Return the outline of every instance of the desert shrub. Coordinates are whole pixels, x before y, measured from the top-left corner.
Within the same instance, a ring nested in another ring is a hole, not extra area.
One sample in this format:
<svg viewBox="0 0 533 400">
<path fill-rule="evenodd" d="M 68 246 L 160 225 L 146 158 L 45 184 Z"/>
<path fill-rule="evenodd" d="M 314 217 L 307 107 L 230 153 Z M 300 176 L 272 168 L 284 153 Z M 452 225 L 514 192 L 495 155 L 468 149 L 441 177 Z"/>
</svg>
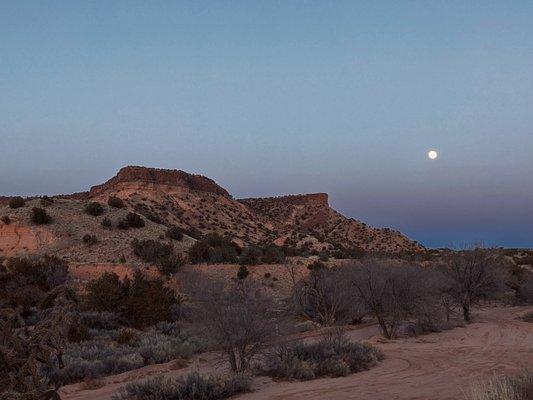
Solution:
<svg viewBox="0 0 533 400">
<path fill-rule="evenodd" d="M 249 273 L 249 272 L 246 266 L 242 265 L 241 265 L 237 273 L 237 278 L 240 280 L 242 280 L 248 277 Z"/>
<path fill-rule="evenodd" d="M 116 273 L 106 272 L 99 277 L 99 278 L 89 281 L 86 288 L 87 290 L 85 301 L 86 301 L 86 305 L 89 310 L 103 312 L 101 311 L 120 312 L 125 298 L 127 295 L 127 286 L 121 281 Z"/>
<path fill-rule="evenodd" d="M 258 246 L 251 245 L 245 248 L 239 258 L 239 263 L 246 265 L 269 264 L 277 264 L 285 262 L 285 254 L 282 248 L 272 244 L 262 248 Z"/>
<path fill-rule="evenodd" d="M 533 304 L 533 273 L 529 272 L 523 275 L 523 277 L 519 285 L 517 296 L 519 301 L 524 303 Z"/>
<path fill-rule="evenodd" d="M 70 343 L 65 349 L 63 357 L 65 365 L 64 371 L 57 371 L 57 376 L 69 384 L 87 379 L 94 379 L 111 374 L 123 372 L 151 364 L 167 362 L 177 358 L 187 358 L 204 349 L 201 343 L 189 335 L 173 332 L 167 335 L 159 332 L 154 327 L 141 332 L 133 329 L 122 329 L 118 331 L 99 331 L 95 338 L 77 343 Z M 127 340 L 122 340 L 121 333 L 128 330 Z M 131 332 L 134 338 L 129 338 Z"/>
<path fill-rule="evenodd" d="M 235 263 L 238 259 L 238 247 L 230 240 L 215 233 L 208 235 L 203 239 L 196 242 L 189 250 L 189 259 L 192 264 L 202 263 Z"/>
<path fill-rule="evenodd" d="M 111 228 L 112 226 L 112 222 L 109 218 L 105 217 L 102 221 L 101 223 L 102 227 L 107 228 Z"/>
<path fill-rule="evenodd" d="M 44 207 L 52 205 L 54 203 L 54 199 L 50 197 L 45 195 L 40 198 L 40 205 Z"/>
<path fill-rule="evenodd" d="M 85 213 L 92 216 L 99 216 L 103 214 L 104 212 L 104 207 L 98 202 L 89 202 L 85 207 Z"/>
<path fill-rule="evenodd" d="M 68 266 L 55 257 L 42 257 L 38 259 L 10 259 L 0 266 L 0 397 L 4 399 L 24 399 L 59 398 L 57 390 L 61 383 L 53 380 L 51 371 L 62 367 L 61 358 L 62 351 L 68 340 L 69 329 L 76 324 L 75 301 L 73 294 L 65 285 Z M 46 301 L 46 307 L 36 308 L 37 305 Z"/>
<path fill-rule="evenodd" d="M 125 219 L 119 219 L 117 222 L 117 227 L 120 229 L 125 230 L 129 229 L 129 225 L 127 220 Z"/>
<path fill-rule="evenodd" d="M 177 301 L 172 291 L 164 286 L 161 280 L 152 280 L 145 277 L 140 271 L 136 271 L 131 281 L 126 277 L 122 282 L 115 273 L 105 273 L 100 277 L 91 281 L 87 284 L 86 307 L 93 311 L 105 311 L 116 312 L 136 327 L 144 327 L 152 325 L 160 321 L 169 321 L 172 316 L 172 307 Z"/>
<path fill-rule="evenodd" d="M 179 228 L 175 227 L 170 227 L 167 231 L 165 235 L 171 239 L 179 241 L 183 240 L 183 233 Z"/>
<path fill-rule="evenodd" d="M 48 215 L 45 209 L 37 207 L 33 207 L 32 212 L 31 219 L 33 223 L 40 225 L 45 224 L 49 224 L 52 220 L 52 216 Z"/>
<path fill-rule="evenodd" d="M 13 209 L 15 209 L 20 208 L 25 206 L 25 202 L 24 198 L 20 197 L 21 196 L 17 196 L 12 198 L 9 200 L 9 207 Z"/>
<path fill-rule="evenodd" d="M 90 339 L 90 334 L 88 329 L 86 325 L 80 324 L 75 324 L 70 327 L 70 328 L 68 332 L 68 341 L 74 343 L 76 343 Z"/>
<path fill-rule="evenodd" d="M 22 306 L 23 310 L 28 310 L 32 307 L 42 305 L 42 308 L 48 308 L 53 305 L 59 292 L 52 290 L 65 284 L 68 276 L 68 264 L 56 257 L 47 255 L 39 258 L 12 258 L 7 260 L 0 281 L 0 303 L 14 307 Z"/>
<path fill-rule="evenodd" d="M 90 246 L 95 244 L 98 242 L 98 238 L 94 235 L 90 234 L 85 234 L 82 239 L 84 243 Z"/>
<path fill-rule="evenodd" d="M 128 384 L 120 390 L 119 395 L 114 397 L 114 400 L 217 400 L 227 398 L 239 393 L 249 392 L 252 381 L 250 377 L 242 374 L 238 374 L 222 377 L 217 377 L 209 375 L 203 375 L 194 370 L 184 377 L 170 378 L 159 376 L 143 381 Z"/>
<path fill-rule="evenodd" d="M 172 254 L 172 246 L 155 240 L 142 240 L 134 239 L 131 244 L 133 248 L 134 254 L 141 258 L 144 262 L 156 262 L 163 258 L 168 257 Z"/>
<path fill-rule="evenodd" d="M 261 263 L 261 261 L 263 254 L 262 250 L 259 247 L 255 246 L 247 246 L 243 251 L 240 257 L 239 258 L 239 263 L 243 264 L 244 265 L 257 265 Z"/>
<path fill-rule="evenodd" d="M 9 225 L 11 222 L 11 220 L 9 216 L 5 215 L 0 218 L 0 219 L 5 225 Z"/>
<path fill-rule="evenodd" d="M 122 199 L 115 196 L 110 196 L 108 199 L 108 205 L 115 208 L 124 208 L 125 206 L 124 202 Z"/>
<path fill-rule="evenodd" d="M 369 369 L 383 359 L 382 353 L 376 348 L 370 345 L 350 341 L 341 331 L 336 329 L 323 337 L 318 342 L 308 343 L 301 341 L 280 345 L 269 352 L 265 358 L 264 373 L 277 378 L 307 380 L 313 379 L 323 376 L 339 377 Z"/>
<path fill-rule="evenodd" d="M 88 311 L 80 313 L 80 323 L 86 326 L 90 329 L 103 330 L 114 330 L 118 328 L 123 325 L 123 321 L 119 315 L 115 313 L 106 311 Z"/>
<path fill-rule="evenodd" d="M 262 262 L 268 264 L 280 264 L 284 262 L 285 260 L 285 255 L 283 251 L 279 246 L 273 245 L 268 245 L 264 250 L 263 256 L 262 258 Z"/>
<path fill-rule="evenodd" d="M 197 240 L 201 240 L 203 237 L 203 235 L 201 231 L 194 227 L 190 227 L 184 231 L 184 235 L 185 234 Z"/>
<path fill-rule="evenodd" d="M 115 339 L 117 343 L 122 344 L 128 344 L 132 342 L 136 339 L 136 333 L 133 329 L 123 328 L 121 329 L 120 329 Z"/>
<path fill-rule="evenodd" d="M 127 222 L 129 227 L 134 228 L 141 228 L 145 226 L 145 223 L 143 219 L 139 214 L 132 212 L 131 212 L 127 214 L 126 219 Z"/>
<path fill-rule="evenodd" d="M 157 265 L 158 271 L 162 274 L 167 276 L 171 276 L 177 272 L 180 268 L 182 266 L 186 263 L 182 256 L 176 255 L 171 255 L 169 256 L 163 257 L 159 259 Z"/>
<path fill-rule="evenodd" d="M 530 311 L 521 317 L 521 318 L 523 321 L 533 323 L 533 311 Z"/>
<path fill-rule="evenodd" d="M 143 327 L 152 325 L 160 321 L 167 321 L 171 319 L 172 313 L 172 307 L 177 300 L 172 290 L 165 287 L 162 281 L 158 279 L 152 280 L 145 278 L 141 272 L 137 271 L 134 275 L 125 305 L 126 313 L 131 319 L 135 327 Z"/>
<path fill-rule="evenodd" d="M 533 369 L 528 369 L 520 375 L 515 377 L 495 376 L 487 381 L 475 384 L 471 389 L 469 400 L 528 400 L 533 399 Z"/>
</svg>

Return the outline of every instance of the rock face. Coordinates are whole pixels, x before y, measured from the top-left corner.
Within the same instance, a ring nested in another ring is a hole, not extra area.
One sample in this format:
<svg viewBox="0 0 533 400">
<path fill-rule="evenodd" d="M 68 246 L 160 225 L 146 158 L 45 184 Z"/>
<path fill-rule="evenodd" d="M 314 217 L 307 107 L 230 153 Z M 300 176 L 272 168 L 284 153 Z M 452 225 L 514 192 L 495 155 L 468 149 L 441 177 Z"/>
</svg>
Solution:
<svg viewBox="0 0 533 400">
<path fill-rule="evenodd" d="M 19 226 L 18 224 L 14 223 L 7 225 L 1 222 L 0 223 L 0 256 L 9 257 L 19 254 L 30 253 L 35 253 L 40 249 L 52 245 L 55 241 L 53 234 L 45 228 L 41 228 L 25 226 Z"/>
<path fill-rule="evenodd" d="M 348 218 L 329 207 L 327 194 L 322 193 L 298 195 L 264 198 L 253 198 L 238 200 L 260 216 L 271 221 L 278 231 L 283 232 L 289 241 L 295 242 L 294 236 L 306 235 L 303 241 L 299 240 L 299 244 L 311 241 L 318 240 L 313 247 L 324 248 L 346 249 L 357 248 L 367 251 L 396 253 L 403 252 L 414 252 L 424 249 L 417 243 L 409 239 L 398 232 L 390 229 L 376 229 L 356 220 Z"/>
<path fill-rule="evenodd" d="M 119 183 L 131 182 L 138 183 L 146 183 L 184 188 L 184 189 L 216 194 L 229 198 L 231 197 L 227 191 L 218 185 L 212 180 L 206 177 L 199 175 L 190 174 L 180 170 L 159 169 L 136 166 L 128 166 L 121 169 L 116 176 L 112 178 L 104 184 L 92 187 L 88 195 L 92 197 L 104 192 Z"/>
</svg>

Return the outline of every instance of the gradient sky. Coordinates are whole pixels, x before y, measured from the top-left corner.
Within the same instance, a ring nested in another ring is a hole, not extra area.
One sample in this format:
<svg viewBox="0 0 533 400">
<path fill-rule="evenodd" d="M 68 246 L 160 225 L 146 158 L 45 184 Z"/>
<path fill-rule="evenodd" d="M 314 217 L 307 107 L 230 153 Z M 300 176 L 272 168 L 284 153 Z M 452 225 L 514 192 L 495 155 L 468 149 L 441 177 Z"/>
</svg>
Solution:
<svg viewBox="0 0 533 400">
<path fill-rule="evenodd" d="M 263 196 L 307 192 L 329 192 L 331 205 L 345 214 L 377 226 L 390 226 L 429 246 L 462 245 L 482 241 L 490 245 L 533 247 L 533 1 L 373 1 L 214 1 L 210 2 L 82 1 L 0 1 L 0 194 L 47 194 L 77 192 L 112 177 L 120 167 L 129 164 L 181 169 L 210 176 L 237 197 Z M 425 155 L 431 147 L 440 151 L 439 160 L 429 161 Z"/>
</svg>

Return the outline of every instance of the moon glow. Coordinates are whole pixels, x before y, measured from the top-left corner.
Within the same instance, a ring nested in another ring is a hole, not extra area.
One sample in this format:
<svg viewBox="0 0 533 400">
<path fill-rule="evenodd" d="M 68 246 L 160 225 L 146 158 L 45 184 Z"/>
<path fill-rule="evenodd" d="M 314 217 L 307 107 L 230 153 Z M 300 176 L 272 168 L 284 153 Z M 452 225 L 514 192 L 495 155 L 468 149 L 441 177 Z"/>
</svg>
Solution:
<svg viewBox="0 0 533 400">
<path fill-rule="evenodd" d="M 437 151 L 434 150 L 430 150 L 428 153 L 428 158 L 432 160 L 433 160 L 437 159 L 438 155 Z"/>
</svg>

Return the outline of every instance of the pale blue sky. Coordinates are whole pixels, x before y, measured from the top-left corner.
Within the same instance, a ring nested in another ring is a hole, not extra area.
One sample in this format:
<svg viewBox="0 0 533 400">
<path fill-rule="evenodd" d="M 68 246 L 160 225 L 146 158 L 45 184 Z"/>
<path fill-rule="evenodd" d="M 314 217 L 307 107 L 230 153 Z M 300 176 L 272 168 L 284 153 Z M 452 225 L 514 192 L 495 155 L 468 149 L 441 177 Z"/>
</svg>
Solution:
<svg viewBox="0 0 533 400">
<path fill-rule="evenodd" d="M 375 1 L 214 1 L 210 2 L 80 1 L 0 1 L 0 195 L 75 192 L 105 180 L 126 164 L 181 169 L 210 176 L 237 197 L 307 192 L 329 192 L 331 204 L 345 214 L 372 224 L 396 228 L 425 244 L 433 246 L 479 242 L 509 246 L 533 246 L 533 2 L 527 1 Z M 425 158 L 428 148 L 437 148 L 441 157 L 433 163 Z"/>
</svg>

